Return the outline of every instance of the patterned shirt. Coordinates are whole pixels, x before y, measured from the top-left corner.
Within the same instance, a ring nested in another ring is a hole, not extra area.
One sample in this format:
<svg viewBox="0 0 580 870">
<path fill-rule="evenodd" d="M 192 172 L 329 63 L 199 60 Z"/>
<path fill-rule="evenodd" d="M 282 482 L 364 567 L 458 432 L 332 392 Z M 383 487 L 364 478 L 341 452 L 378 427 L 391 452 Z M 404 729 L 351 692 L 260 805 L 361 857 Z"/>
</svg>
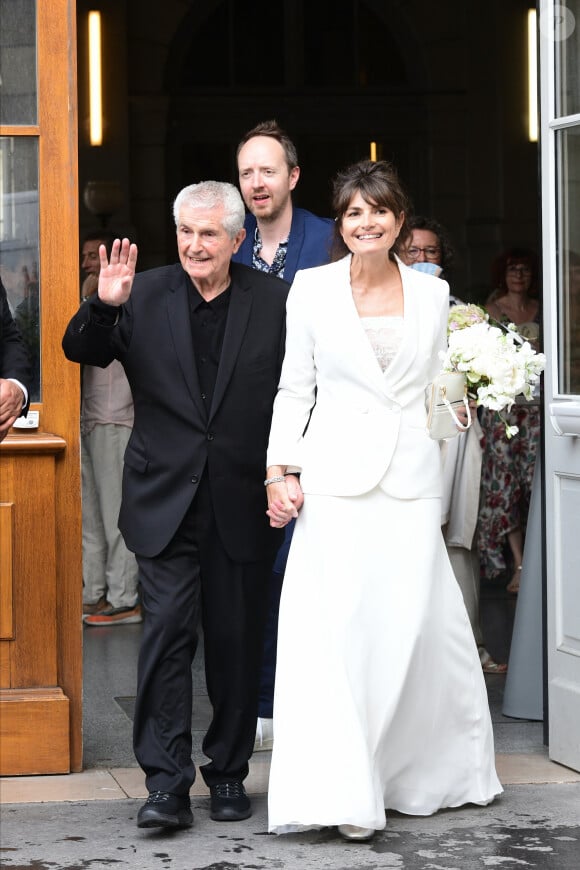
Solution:
<svg viewBox="0 0 580 870">
<path fill-rule="evenodd" d="M 262 248 L 262 242 L 258 227 L 257 225 L 255 229 L 252 262 L 253 268 L 260 271 L 268 273 L 280 278 L 284 278 L 284 270 L 288 244 L 288 238 L 284 241 L 280 242 L 276 251 L 272 264 L 269 264 L 260 257 L 260 252 Z"/>
</svg>

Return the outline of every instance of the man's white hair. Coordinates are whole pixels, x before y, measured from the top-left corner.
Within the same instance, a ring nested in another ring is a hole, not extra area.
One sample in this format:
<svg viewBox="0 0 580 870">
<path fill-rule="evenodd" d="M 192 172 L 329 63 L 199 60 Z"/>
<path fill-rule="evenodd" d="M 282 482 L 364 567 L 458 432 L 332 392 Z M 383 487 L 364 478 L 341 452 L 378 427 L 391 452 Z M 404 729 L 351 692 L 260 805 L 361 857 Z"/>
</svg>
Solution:
<svg viewBox="0 0 580 870">
<path fill-rule="evenodd" d="M 213 208 L 220 205 L 224 206 L 223 226 L 232 240 L 242 228 L 244 224 L 245 214 L 245 208 L 240 193 L 235 186 L 226 182 L 204 181 L 199 183 L 187 186 L 178 193 L 173 205 L 173 214 L 176 226 L 178 226 L 180 212 L 183 207 L 202 208 Z"/>
</svg>

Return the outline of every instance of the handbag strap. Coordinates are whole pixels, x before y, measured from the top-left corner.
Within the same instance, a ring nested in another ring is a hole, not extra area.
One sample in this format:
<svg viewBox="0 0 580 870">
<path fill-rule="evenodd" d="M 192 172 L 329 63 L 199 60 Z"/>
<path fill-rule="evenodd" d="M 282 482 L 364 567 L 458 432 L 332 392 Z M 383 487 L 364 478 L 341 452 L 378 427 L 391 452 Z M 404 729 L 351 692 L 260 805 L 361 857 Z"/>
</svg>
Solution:
<svg viewBox="0 0 580 870">
<path fill-rule="evenodd" d="M 462 431 L 466 431 L 470 428 L 472 421 L 468 401 L 465 395 L 463 398 L 463 403 L 467 412 L 467 424 L 465 425 L 461 423 L 452 405 L 446 395 L 446 391 L 445 387 L 441 387 L 441 392 L 443 404 L 446 406 L 456 425 Z"/>
</svg>

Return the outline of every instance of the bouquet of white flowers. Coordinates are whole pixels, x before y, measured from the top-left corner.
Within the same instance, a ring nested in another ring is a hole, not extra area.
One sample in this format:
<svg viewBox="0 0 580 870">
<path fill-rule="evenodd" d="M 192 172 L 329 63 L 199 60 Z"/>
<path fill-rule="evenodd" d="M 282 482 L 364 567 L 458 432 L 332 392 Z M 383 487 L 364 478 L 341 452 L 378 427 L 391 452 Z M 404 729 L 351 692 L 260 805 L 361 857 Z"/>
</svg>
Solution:
<svg viewBox="0 0 580 870">
<path fill-rule="evenodd" d="M 459 371 L 466 375 L 468 394 L 480 406 L 499 412 L 505 409 L 509 411 L 518 395 L 522 394 L 529 400 L 545 366 L 545 355 L 535 352 L 530 343 L 518 334 L 516 326 L 512 323 L 504 327 L 490 323 L 488 314 L 481 307 L 471 304 L 453 306 L 450 310 L 448 325 L 448 350 L 440 353 L 444 371 Z M 510 426 L 504 419 L 508 439 L 517 434 L 518 426 Z"/>
</svg>

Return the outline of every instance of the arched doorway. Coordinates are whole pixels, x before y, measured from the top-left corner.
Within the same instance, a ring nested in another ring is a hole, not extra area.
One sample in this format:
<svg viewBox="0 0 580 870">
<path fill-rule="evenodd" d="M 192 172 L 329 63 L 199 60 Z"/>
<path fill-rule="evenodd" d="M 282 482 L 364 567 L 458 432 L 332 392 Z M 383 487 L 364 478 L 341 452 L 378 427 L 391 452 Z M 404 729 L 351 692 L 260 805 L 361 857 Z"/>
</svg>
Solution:
<svg viewBox="0 0 580 870">
<path fill-rule="evenodd" d="M 196 3 L 183 21 L 170 46 L 165 78 L 168 106 L 166 162 L 166 189 L 169 199 L 185 184 L 205 178 L 229 178 L 235 182 L 235 147 L 241 135 L 260 121 L 275 117 L 297 144 L 302 173 L 295 197 L 296 203 L 322 215 L 329 213 L 330 180 L 337 169 L 369 154 L 370 142 L 376 142 L 378 155 L 393 160 L 419 203 L 425 205 L 429 171 L 425 149 L 428 121 L 423 95 L 426 87 L 425 74 L 406 25 L 383 4 L 359 0 L 339 0 L 310 4 L 304 1 L 272 4 L 265 0 L 252 4 L 252 14 L 233 0 L 222 0 L 205 8 L 202 16 Z"/>
<path fill-rule="evenodd" d="M 467 12 L 459 2 L 444 13 L 427 3 L 408 5 L 361 0 L 307 4 L 301 0 L 251 4 L 251 13 L 233 0 L 210 0 L 206 3 L 166 0 L 162 7 L 145 0 L 139 6 L 139 28 L 126 28 L 127 56 L 115 55 L 115 87 L 122 87 L 119 64 L 128 70 L 128 137 L 123 143 L 131 162 L 129 217 L 138 234 L 141 268 L 162 264 L 175 258 L 175 238 L 170 206 L 173 196 L 182 185 L 207 177 L 235 179 L 234 153 L 238 137 L 258 121 L 275 116 L 297 143 L 302 171 L 295 202 L 321 214 L 328 213 L 329 181 L 337 168 L 368 153 L 370 141 L 377 141 L 381 155 L 394 160 L 413 196 L 416 210 L 436 215 L 447 226 L 460 252 L 457 291 L 477 284 L 485 292 L 489 263 L 505 240 L 516 237 L 536 246 L 536 150 L 521 136 L 519 104 L 523 56 L 519 41 L 520 13 L 527 4 L 517 0 Z M 138 4 L 130 0 L 122 6 L 130 19 Z M 117 14 L 113 0 L 104 2 Z"/>
</svg>

